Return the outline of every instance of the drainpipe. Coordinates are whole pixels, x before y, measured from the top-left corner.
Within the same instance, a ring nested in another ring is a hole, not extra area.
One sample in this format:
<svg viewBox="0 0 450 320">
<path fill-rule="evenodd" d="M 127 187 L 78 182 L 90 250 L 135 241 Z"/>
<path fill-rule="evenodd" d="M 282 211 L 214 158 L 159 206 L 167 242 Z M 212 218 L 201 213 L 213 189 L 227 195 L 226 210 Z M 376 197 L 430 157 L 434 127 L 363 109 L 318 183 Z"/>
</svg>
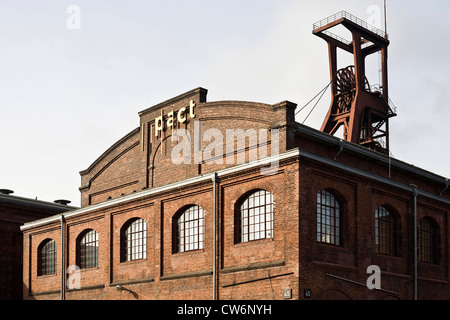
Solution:
<svg viewBox="0 0 450 320">
<path fill-rule="evenodd" d="M 213 300 L 217 300 L 217 281 L 216 277 L 217 275 L 216 271 L 217 267 L 217 256 L 216 258 L 217 252 L 217 208 L 217 184 L 218 178 L 217 173 L 214 173 L 212 177 L 213 187 Z"/>
<path fill-rule="evenodd" d="M 418 194 L 416 185 L 411 184 L 411 185 L 413 189 L 413 221 L 414 229 L 413 233 L 414 237 L 414 288 L 414 300 L 418 300 L 418 262 L 417 241 L 417 196 Z"/>
<path fill-rule="evenodd" d="M 445 182 L 445 188 L 440 192 L 440 196 L 442 196 L 445 191 L 449 188 L 450 183 L 449 179 L 445 179 L 444 184 Z"/>
<path fill-rule="evenodd" d="M 340 149 L 339 150 L 334 157 L 334 160 L 336 160 L 339 155 L 343 152 L 344 148 L 344 142 L 341 138 L 338 143 Z"/>
<path fill-rule="evenodd" d="M 64 300 L 64 284 L 65 278 L 64 280 L 65 275 L 64 268 L 64 225 L 65 221 L 64 216 L 65 215 L 61 214 L 61 259 L 61 285 L 60 296 L 60 300 Z"/>
</svg>

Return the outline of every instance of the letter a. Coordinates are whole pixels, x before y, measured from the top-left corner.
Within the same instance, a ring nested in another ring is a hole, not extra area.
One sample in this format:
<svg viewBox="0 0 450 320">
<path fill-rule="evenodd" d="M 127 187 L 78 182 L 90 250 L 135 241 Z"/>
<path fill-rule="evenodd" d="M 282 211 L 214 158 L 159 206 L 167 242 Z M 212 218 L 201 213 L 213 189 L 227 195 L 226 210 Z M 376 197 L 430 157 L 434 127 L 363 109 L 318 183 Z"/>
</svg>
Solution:
<svg viewBox="0 0 450 320">
<path fill-rule="evenodd" d="M 69 274 L 69 276 L 67 279 L 67 288 L 70 289 L 80 289 L 81 287 L 81 279 L 80 272 L 81 272 L 79 267 L 75 265 L 72 265 L 67 268 L 67 274 Z"/>
<path fill-rule="evenodd" d="M 71 30 L 77 29 L 81 29 L 81 11 L 79 6 L 74 5 L 70 5 L 67 9 L 66 12 L 71 15 L 67 18 L 66 23 L 67 28 Z"/>
<path fill-rule="evenodd" d="M 372 290 L 375 289 L 381 289 L 381 278 L 380 274 L 381 272 L 379 266 L 375 265 L 371 265 L 367 268 L 366 273 L 368 274 L 372 274 L 367 280 L 366 284 L 368 289 Z"/>
<path fill-rule="evenodd" d="M 172 141 L 178 142 L 180 137 L 182 137 L 182 142 L 177 143 L 173 148 L 171 154 L 171 159 L 174 164 L 180 164 L 182 163 L 187 164 L 191 164 L 191 141 L 190 134 L 187 130 L 183 129 L 175 129 L 172 137 Z"/>
</svg>

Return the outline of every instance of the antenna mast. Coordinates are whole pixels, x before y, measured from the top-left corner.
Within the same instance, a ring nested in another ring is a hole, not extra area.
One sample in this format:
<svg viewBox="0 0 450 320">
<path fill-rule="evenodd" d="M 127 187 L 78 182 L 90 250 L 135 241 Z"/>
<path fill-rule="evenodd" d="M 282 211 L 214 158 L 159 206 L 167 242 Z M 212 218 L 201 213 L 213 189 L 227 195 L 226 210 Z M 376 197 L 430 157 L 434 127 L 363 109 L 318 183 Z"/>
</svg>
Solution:
<svg viewBox="0 0 450 320">
<path fill-rule="evenodd" d="M 386 4 L 386 0 L 384 0 L 384 20 L 385 28 L 384 27 L 385 31 L 384 29 L 386 36 L 387 34 L 387 15 Z"/>
</svg>

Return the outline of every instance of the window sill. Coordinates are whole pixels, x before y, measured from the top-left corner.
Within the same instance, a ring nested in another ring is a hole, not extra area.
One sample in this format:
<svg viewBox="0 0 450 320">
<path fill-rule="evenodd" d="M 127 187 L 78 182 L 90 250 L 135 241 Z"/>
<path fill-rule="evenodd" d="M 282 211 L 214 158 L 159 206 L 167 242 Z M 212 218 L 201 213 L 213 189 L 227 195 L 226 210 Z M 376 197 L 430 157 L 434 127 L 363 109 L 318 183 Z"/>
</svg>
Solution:
<svg viewBox="0 0 450 320">
<path fill-rule="evenodd" d="M 320 245 L 326 246 L 334 248 L 340 248 L 345 249 L 347 248 L 343 245 L 339 244 L 340 245 L 336 244 L 330 243 L 318 241 L 316 240 L 315 242 Z"/>
<path fill-rule="evenodd" d="M 285 266 L 285 261 L 283 260 L 279 260 L 277 261 L 263 262 L 253 263 L 245 265 L 228 266 L 220 270 L 220 273 L 226 274 L 227 273 L 232 273 L 237 272 L 254 270 L 258 269 L 271 268 Z"/>
<path fill-rule="evenodd" d="M 81 273 L 82 272 L 85 272 L 98 270 L 100 269 L 97 265 L 96 267 L 82 268 L 80 268 Z"/>
<path fill-rule="evenodd" d="M 142 258 L 144 259 L 139 259 L 128 261 L 122 261 L 121 260 L 120 265 L 125 265 L 139 263 L 143 263 L 147 261 L 147 258 Z"/>
<path fill-rule="evenodd" d="M 256 245 L 261 245 L 267 243 L 273 242 L 274 240 L 274 238 L 272 237 L 270 238 L 266 238 L 254 240 L 247 241 L 245 242 L 241 242 L 235 243 L 235 247 L 242 247 Z"/>
<path fill-rule="evenodd" d="M 444 266 L 439 262 L 435 263 L 424 261 L 422 261 L 418 260 L 418 264 L 422 264 L 429 267 L 434 267 L 436 268 Z"/>
<path fill-rule="evenodd" d="M 172 253 L 173 256 L 181 256 L 195 254 L 200 254 L 205 252 L 205 251 L 204 247 L 203 249 L 189 250 L 190 251 L 176 252 Z"/>
<path fill-rule="evenodd" d="M 375 256 L 380 258 L 387 259 L 385 258 L 397 260 L 402 260 L 402 257 L 397 255 L 392 255 L 377 253 L 375 253 Z"/>
<path fill-rule="evenodd" d="M 38 279 L 45 278 L 49 278 L 57 276 L 57 273 L 52 273 L 54 274 L 39 275 L 37 277 Z"/>
</svg>

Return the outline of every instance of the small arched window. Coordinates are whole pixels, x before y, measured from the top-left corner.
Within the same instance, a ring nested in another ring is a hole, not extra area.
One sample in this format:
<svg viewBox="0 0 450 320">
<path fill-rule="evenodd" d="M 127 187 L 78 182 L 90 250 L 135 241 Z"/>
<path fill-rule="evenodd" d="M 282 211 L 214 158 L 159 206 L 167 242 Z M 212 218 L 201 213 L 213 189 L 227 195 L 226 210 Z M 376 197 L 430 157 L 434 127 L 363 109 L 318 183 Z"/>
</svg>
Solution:
<svg viewBox="0 0 450 320">
<path fill-rule="evenodd" d="M 140 218 L 132 219 L 132 220 L 125 224 L 121 231 L 121 262 L 146 259 L 147 255 L 147 226 L 146 221 Z"/>
<path fill-rule="evenodd" d="M 376 252 L 380 254 L 395 256 L 397 255 L 397 220 L 394 214 L 385 207 L 380 205 L 375 211 L 375 232 Z"/>
<path fill-rule="evenodd" d="M 95 230 L 89 229 L 80 234 L 77 240 L 77 263 L 81 270 L 82 269 L 93 268 L 98 266 L 98 234 Z"/>
<path fill-rule="evenodd" d="M 245 197 L 238 207 L 237 219 L 236 242 L 245 242 L 273 237 L 273 195 L 269 192 L 265 190 L 258 190 Z"/>
<path fill-rule="evenodd" d="M 439 246 L 438 239 L 439 229 L 437 224 L 431 217 L 426 217 L 420 220 L 418 228 L 418 257 L 419 261 L 435 264 L 439 263 L 439 255 L 438 250 Z"/>
<path fill-rule="evenodd" d="M 334 195 L 330 192 L 326 190 L 322 190 L 317 193 L 316 209 L 317 211 L 317 227 L 316 238 L 317 242 L 321 242 L 340 246 L 342 245 L 341 214 L 341 206 L 339 202 Z"/>
<path fill-rule="evenodd" d="M 174 249 L 175 252 L 182 252 L 202 249 L 204 248 L 205 236 L 204 209 L 196 205 L 195 205 L 188 208 L 180 213 L 176 220 L 175 228 L 176 240 L 176 246 Z"/>
<path fill-rule="evenodd" d="M 57 253 L 56 242 L 51 239 L 47 239 L 40 244 L 38 248 L 38 275 L 45 275 L 56 274 L 56 261 Z"/>
</svg>

